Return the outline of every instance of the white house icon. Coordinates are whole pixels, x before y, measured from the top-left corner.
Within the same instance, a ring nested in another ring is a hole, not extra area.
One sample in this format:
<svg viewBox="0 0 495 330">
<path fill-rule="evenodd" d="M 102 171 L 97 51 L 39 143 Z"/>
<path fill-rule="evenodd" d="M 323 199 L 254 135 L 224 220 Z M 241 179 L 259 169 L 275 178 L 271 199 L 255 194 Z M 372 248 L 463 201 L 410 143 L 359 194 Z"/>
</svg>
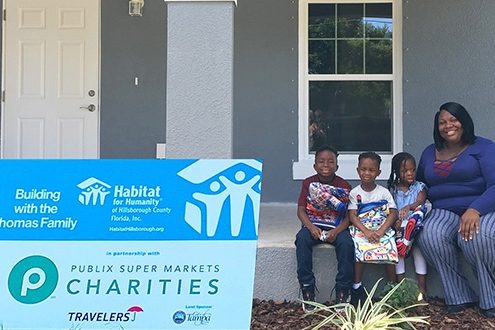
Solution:
<svg viewBox="0 0 495 330">
<path fill-rule="evenodd" d="M 81 189 L 81 193 L 78 198 L 79 202 L 85 205 L 97 205 L 98 201 L 100 205 L 104 204 L 105 197 L 110 193 L 109 188 L 110 190 L 111 186 L 102 181 L 92 177 L 78 184 L 77 187 Z"/>
</svg>

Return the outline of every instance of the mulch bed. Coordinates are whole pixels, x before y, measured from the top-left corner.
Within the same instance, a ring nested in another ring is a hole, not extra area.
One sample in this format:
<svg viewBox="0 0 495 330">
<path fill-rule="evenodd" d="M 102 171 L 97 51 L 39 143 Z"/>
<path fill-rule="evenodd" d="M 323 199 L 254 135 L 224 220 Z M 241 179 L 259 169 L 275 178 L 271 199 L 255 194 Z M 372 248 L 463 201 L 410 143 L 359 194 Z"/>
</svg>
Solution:
<svg viewBox="0 0 495 330">
<path fill-rule="evenodd" d="M 315 316 L 305 316 L 303 311 L 299 302 L 279 302 L 270 300 L 268 301 L 253 299 L 253 305 L 251 323 L 251 330 L 271 329 L 278 330 L 294 330 L 308 328 L 316 325 L 321 319 Z M 476 308 L 471 308 L 456 314 L 447 314 L 444 309 L 445 306 L 442 300 L 435 298 L 428 299 L 428 305 L 419 307 L 413 314 L 424 316 L 429 316 L 428 320 L 429 325 L 418 324 L 414 326 L 418 329 L 453 330 L 454 329 L 495 329 L 495 319 L 489 319 L 482 316 Z M 339 329 L 337 328 L 327 327 L 324 329 Z"/>
</svg>

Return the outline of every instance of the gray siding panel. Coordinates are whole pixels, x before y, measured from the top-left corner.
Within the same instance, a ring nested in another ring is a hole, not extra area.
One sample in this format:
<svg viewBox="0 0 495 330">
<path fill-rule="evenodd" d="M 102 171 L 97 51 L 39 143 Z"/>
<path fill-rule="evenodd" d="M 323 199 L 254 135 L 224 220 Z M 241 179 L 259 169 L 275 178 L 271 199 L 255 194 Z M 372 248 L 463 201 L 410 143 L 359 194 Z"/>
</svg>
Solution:
<svg viewBox="0 0 495 330">
<path fill-rule="evenodd" d="M 425 146 L 432 142 L 433 116 L 439 105 L 447 101 L 457 101 L 465 105 L 474 117 L 476 133 L 494 139 L 495 105 L 495 63 L 492 59 L 495 49 L 495 0 L 410 0 L 403 2 L 403 63 L 404 149 L 418 157 Z M 291 0 L 239 0 L 234 12 L 234 97 L 233 120 L 233 154 L 235 158 L 259 158 L 264 160 L 263 202 L 295 202 L 301 182 L 292 180 L 292 161 L 297 160 L 298 136 L 298 2 Z M 146 0 L 143 17 L 129 17 L 127 11 L 127 0 L 101 0 L 101 158 L 155 158 L 156 143 L 165 142 L 166 112 L 166 4 L 161 0 Z M 139 76 L 140 86 L 134 86 L 134 76 Z"/>
<path fill-rule="evenodd" d="M 258 158 L 264 160 L 263 201 L 275 202 L 282 201 L 295 202 L 299 189 L 300 183 L 292 180 L 292 161 L 297 160 L 298 112 L 298 60 L 297 56 L 298 42 L 298 29 L 297 22 L 298 6 L 297 1 L 279 0 L 239 0 L 234 13 L 234 22 L 235 26 L 234 41 L 234 154 L 234 158 Z"/>
<path fill-rule="evenodd" d="M 487 0 L 416 0 L 403 2 L 403 33 L 404 125 L 404 150 L 413 152 L 418 157 L 425 146 L 433 142 L 432 132 L 434 115 L 440 105 L 449 101 L 455 101 L 464 105 L 473 117 L 476 133 L 495 140 L 495 132 L 492 127 L 495 120 L 495 95 L 493 91 L 495 86 L 495 63 L 492 58 L 495 53 L 495 1 Z"/>
<path fill-rule="evenodd" d="M 129 17 L 128 12 L 128 1 L 116 0 L 101 0 L 101 7 L 101 114 L 101 141 L 100 154 L 101 158 L 156 158 L 156 144 L 165 142 L 166 113 L 165 109 L 166 53 L 166 6 L 163 0 L 146 0 L 143 17 Z M 139 86 L 134 86 L 134 77 L 139 77 Z"/>
</svg>

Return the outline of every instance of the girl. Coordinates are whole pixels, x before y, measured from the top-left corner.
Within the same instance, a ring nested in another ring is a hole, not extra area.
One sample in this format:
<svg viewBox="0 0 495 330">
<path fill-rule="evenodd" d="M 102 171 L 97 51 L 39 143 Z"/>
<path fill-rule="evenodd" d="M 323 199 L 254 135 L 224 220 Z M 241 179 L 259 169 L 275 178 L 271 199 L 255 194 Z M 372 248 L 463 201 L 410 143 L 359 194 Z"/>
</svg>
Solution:
<svg viewBox="0 0 495 330">
<path fill-rule="evenodd" d="M 403 237 L 407 226 L 408 235 L 412 231 L 418 230 L 418 224 L 422 219 L 425 213 L 425 209 L 424 204 L 426 200 L 426 188 L 425 184 L 416 180 L 416 163 L 414 158 L 410 153 L 402 152 L 395 155 L 392 159 L 391 173 L 387 183 L 397 205 L 399 212 L 399 216 L 395 226 L 398 233 L 397 237 Z M 426 296 L 426 277 L 427 269 L 426 262 L 419 248 L 412 247 L 412 251 L 420 295 L 419 300 Z M 405 276 L 405 253 L 399 253 L 399 261 L 396 267 L 397 282 L 400 282 Z M 412 238 L 408 236 L 403 240 L 407 245 Z M 405 248 L 404 244 L 398 242 L 398 248 L 400 252 L 400 245 Z"/>
</svg>

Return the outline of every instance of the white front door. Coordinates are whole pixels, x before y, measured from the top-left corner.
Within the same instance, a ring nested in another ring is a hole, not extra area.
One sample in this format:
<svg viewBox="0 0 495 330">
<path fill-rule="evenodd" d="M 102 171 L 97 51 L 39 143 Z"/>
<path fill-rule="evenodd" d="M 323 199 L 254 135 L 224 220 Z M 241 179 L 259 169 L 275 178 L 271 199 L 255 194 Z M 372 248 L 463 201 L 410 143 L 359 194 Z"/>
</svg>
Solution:
<svg viewBox="0 0 495 330">
<path fill-rule="evenodd" d="M 99 80 L 98 76 L 99 64 L 99 0 L 5 0 L 6 18 L 4 25 L 5 49 L 4 82 L 5 98 L 2 114 L 2 157 L 7 158 L 98 158 L 99 134 Z"/>
</svg>

